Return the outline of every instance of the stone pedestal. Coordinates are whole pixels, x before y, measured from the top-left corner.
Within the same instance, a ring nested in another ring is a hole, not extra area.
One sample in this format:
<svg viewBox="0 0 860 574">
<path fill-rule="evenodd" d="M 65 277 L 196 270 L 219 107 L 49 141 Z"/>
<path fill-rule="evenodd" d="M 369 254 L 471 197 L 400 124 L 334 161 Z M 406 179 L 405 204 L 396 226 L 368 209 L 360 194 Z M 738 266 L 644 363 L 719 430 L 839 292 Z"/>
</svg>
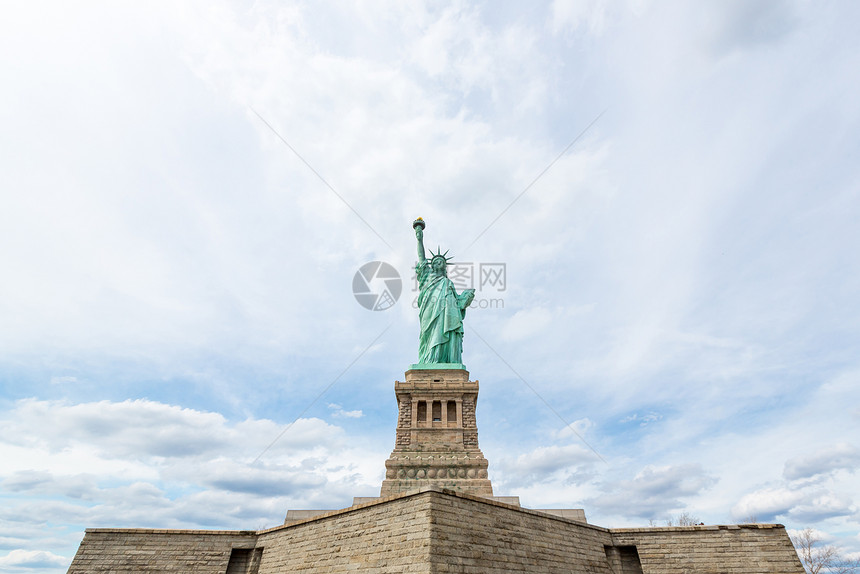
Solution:
<svg viewBox="0 0 860 574">
<path fill-rule="evenodd" d="M 435 486 L 484 497 L 493 497 L 493 492 L 487 471 L 488 463 L 479 448 L 475 411 L 478 393 L 478 381 L 469 381 L 469 373 L 464 369 L 433 369 L 422 365 L 420 369 L 414 368 L 406 372 L 404 382 L 395 381 L 395 392 L 399 408 L 395 448 L 386 463 L 386 477 L 382 484 L 381 496 L 385 497 L 412 491 L 425 486 Z"/>
</svg>

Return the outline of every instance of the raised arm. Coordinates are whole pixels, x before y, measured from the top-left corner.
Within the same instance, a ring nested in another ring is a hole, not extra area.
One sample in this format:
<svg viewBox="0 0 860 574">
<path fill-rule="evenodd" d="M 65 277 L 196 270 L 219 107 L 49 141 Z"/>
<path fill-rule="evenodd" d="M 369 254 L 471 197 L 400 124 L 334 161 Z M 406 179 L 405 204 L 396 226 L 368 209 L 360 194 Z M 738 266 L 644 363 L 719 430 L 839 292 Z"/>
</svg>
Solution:
<svg viewBox="0 0 860 574">
<path fill-rule="evenodd" d="M 416 226 L 415 230 L 417 241 L 417 248 L 419 264 L 423 264 L 426 261 L 424 245 L 423 244 L 423 230 L 420 226 Z"/>
</svg>

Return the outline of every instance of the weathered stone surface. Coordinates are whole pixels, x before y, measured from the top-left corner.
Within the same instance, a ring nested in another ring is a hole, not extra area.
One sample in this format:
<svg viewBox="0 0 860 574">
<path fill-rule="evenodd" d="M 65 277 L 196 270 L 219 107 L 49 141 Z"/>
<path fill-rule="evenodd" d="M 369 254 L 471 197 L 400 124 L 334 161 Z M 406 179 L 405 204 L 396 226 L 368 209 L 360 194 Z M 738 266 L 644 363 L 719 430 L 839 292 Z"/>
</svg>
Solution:
<svg viewBox="0 0 860 574">
<path fill-rule="evenodd" d="M 124 573 L 140 572 L 145 573 L 165 572 L 188 573 L 226 573 L 233 548 L 254 548 L 257 542 L 257 533 L 253 531 L 206 531 L 184 530 L 118 529 L 88 529 L 68 571 L 69 574 L 97 573 L 101 572 Z"/>
<path fill-rule="evenodd" d="M 571 520 L 585 523 L 587 522 L 584 509 L 537 509 L 537 511 L 562 517 Z"/>
<path fill-rule="evenodd" d="M 737 525 L 618 529 L 611 530 L 613 546 L 636 546 L 644 573 L 655 572 L 662 574 L 682 574 L 688 572 L 707 574 L 752 572 L 773 573 L 804 573 L 803 568 L 783 526 L 771 524 L 745 524 Z"/>
<path fill-rule="evenodd" d="M 529 572 L 555 574 L 578 572 L 612 574 L 603 548 L 611 543 L 611 536 L 608 530 L 537 512 L 466 495 L 445 495 L 431 496 L 432 528 L 431 559 L 434 563 L 434 572 L 466 573 L 489 572 Z"/>
<path fill-rule="evenodd" d="M 428 497 L 401 497 L 353 507 L 343 510 L 331 512 L 302 521 L 260 532 L 258 545 L 264 548 L 259 574 L 270 574 L 292 572 L 325 573 L 370 572 L 385 574 L 407 572 L 431 573 L 429 540 L 430 518 L 430 501 Z"/>
</svg>

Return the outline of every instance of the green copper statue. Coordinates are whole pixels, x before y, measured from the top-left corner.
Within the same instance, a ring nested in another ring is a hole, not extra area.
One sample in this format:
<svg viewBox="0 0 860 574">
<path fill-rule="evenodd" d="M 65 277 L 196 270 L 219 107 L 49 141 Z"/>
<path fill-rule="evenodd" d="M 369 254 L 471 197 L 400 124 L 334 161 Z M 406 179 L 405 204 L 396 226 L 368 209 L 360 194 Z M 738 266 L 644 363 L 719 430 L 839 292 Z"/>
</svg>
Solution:
<svg viewBox="0 0 860 574">
<path fill-rule="evenodd" d="M 418 244 L 418 261 L 416 268 L 419 287 L 419 295 L 418 299 L 420 328 L 419 347 L 419 365 L 446 363 L 462 363 L 463 321 L 467 308 L 474 298 L 475 290 L 470 288 L 457 295 L 454 284 L 447 276 L 447 250 L 444 255 L 439 248 L 435 254 L 430 251 L 431 259 L 427 261 L 423 240 L 424 221 L 419 217 L 413 224 Z"/>
</svg>

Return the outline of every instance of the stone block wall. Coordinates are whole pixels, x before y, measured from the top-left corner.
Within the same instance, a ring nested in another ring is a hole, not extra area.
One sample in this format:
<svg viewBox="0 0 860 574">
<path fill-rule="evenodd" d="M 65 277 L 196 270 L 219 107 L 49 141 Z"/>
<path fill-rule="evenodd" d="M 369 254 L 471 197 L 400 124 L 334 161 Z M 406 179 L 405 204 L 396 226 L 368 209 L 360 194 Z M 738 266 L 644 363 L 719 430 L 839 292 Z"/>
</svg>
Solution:
<svg viewBox="0 0 860 574">
<path fill-rule="evenodd" d="M 255 532 L 236 531 L 155 530 L 149 529 L 88 529 L 68 571 L 69 574 L 99 573 L 125 574 L 138 573 L 179 573 L 226 574 L 233 548 L 253 548 L 257 537 Z"/>
<path fill-rule="evenodd" d="M 477 394 L 472 395 L 465 395 L 463 399 L 463 429 L 477 429 L 476 416 L 476 410 Z"/>
<path fill-rule="evenodd" d="M 307 573 L 360 573 L 397 574 L 407 572 L 419 574 L 431 572 L 430 559 L 430 497 L 406 496 L 372 503 L 326 514 L 301 522 L 261 532 L 258 541 L 258 548 L 264 548 L 258 574 Z"/>
<path fill-rule="evenodd" d="M 745 525 L 673 527 L 629 529 L 611 529 L 612 541 L 615 546 L 636 546 L 644 574 L 684 574 L 694 572 L 698 574 L 803 574 L 804 570 L 783 526 L 774 524 L 751 524 Z"/>
<path fill-rule="evenodd" d="M 433 518 L 431 553 L 435 573 L 451 573 L 468 574 L 489 572 L 558 574 L 587 573 L 615 574 L 609 568 L 605 547 L 611 544 L 611 537 L 608 530 L 541 513 L 462 494 L 448 496 L 435 493 L 426 493 L 431 495 L 431 507 Z"/>
</svg>

